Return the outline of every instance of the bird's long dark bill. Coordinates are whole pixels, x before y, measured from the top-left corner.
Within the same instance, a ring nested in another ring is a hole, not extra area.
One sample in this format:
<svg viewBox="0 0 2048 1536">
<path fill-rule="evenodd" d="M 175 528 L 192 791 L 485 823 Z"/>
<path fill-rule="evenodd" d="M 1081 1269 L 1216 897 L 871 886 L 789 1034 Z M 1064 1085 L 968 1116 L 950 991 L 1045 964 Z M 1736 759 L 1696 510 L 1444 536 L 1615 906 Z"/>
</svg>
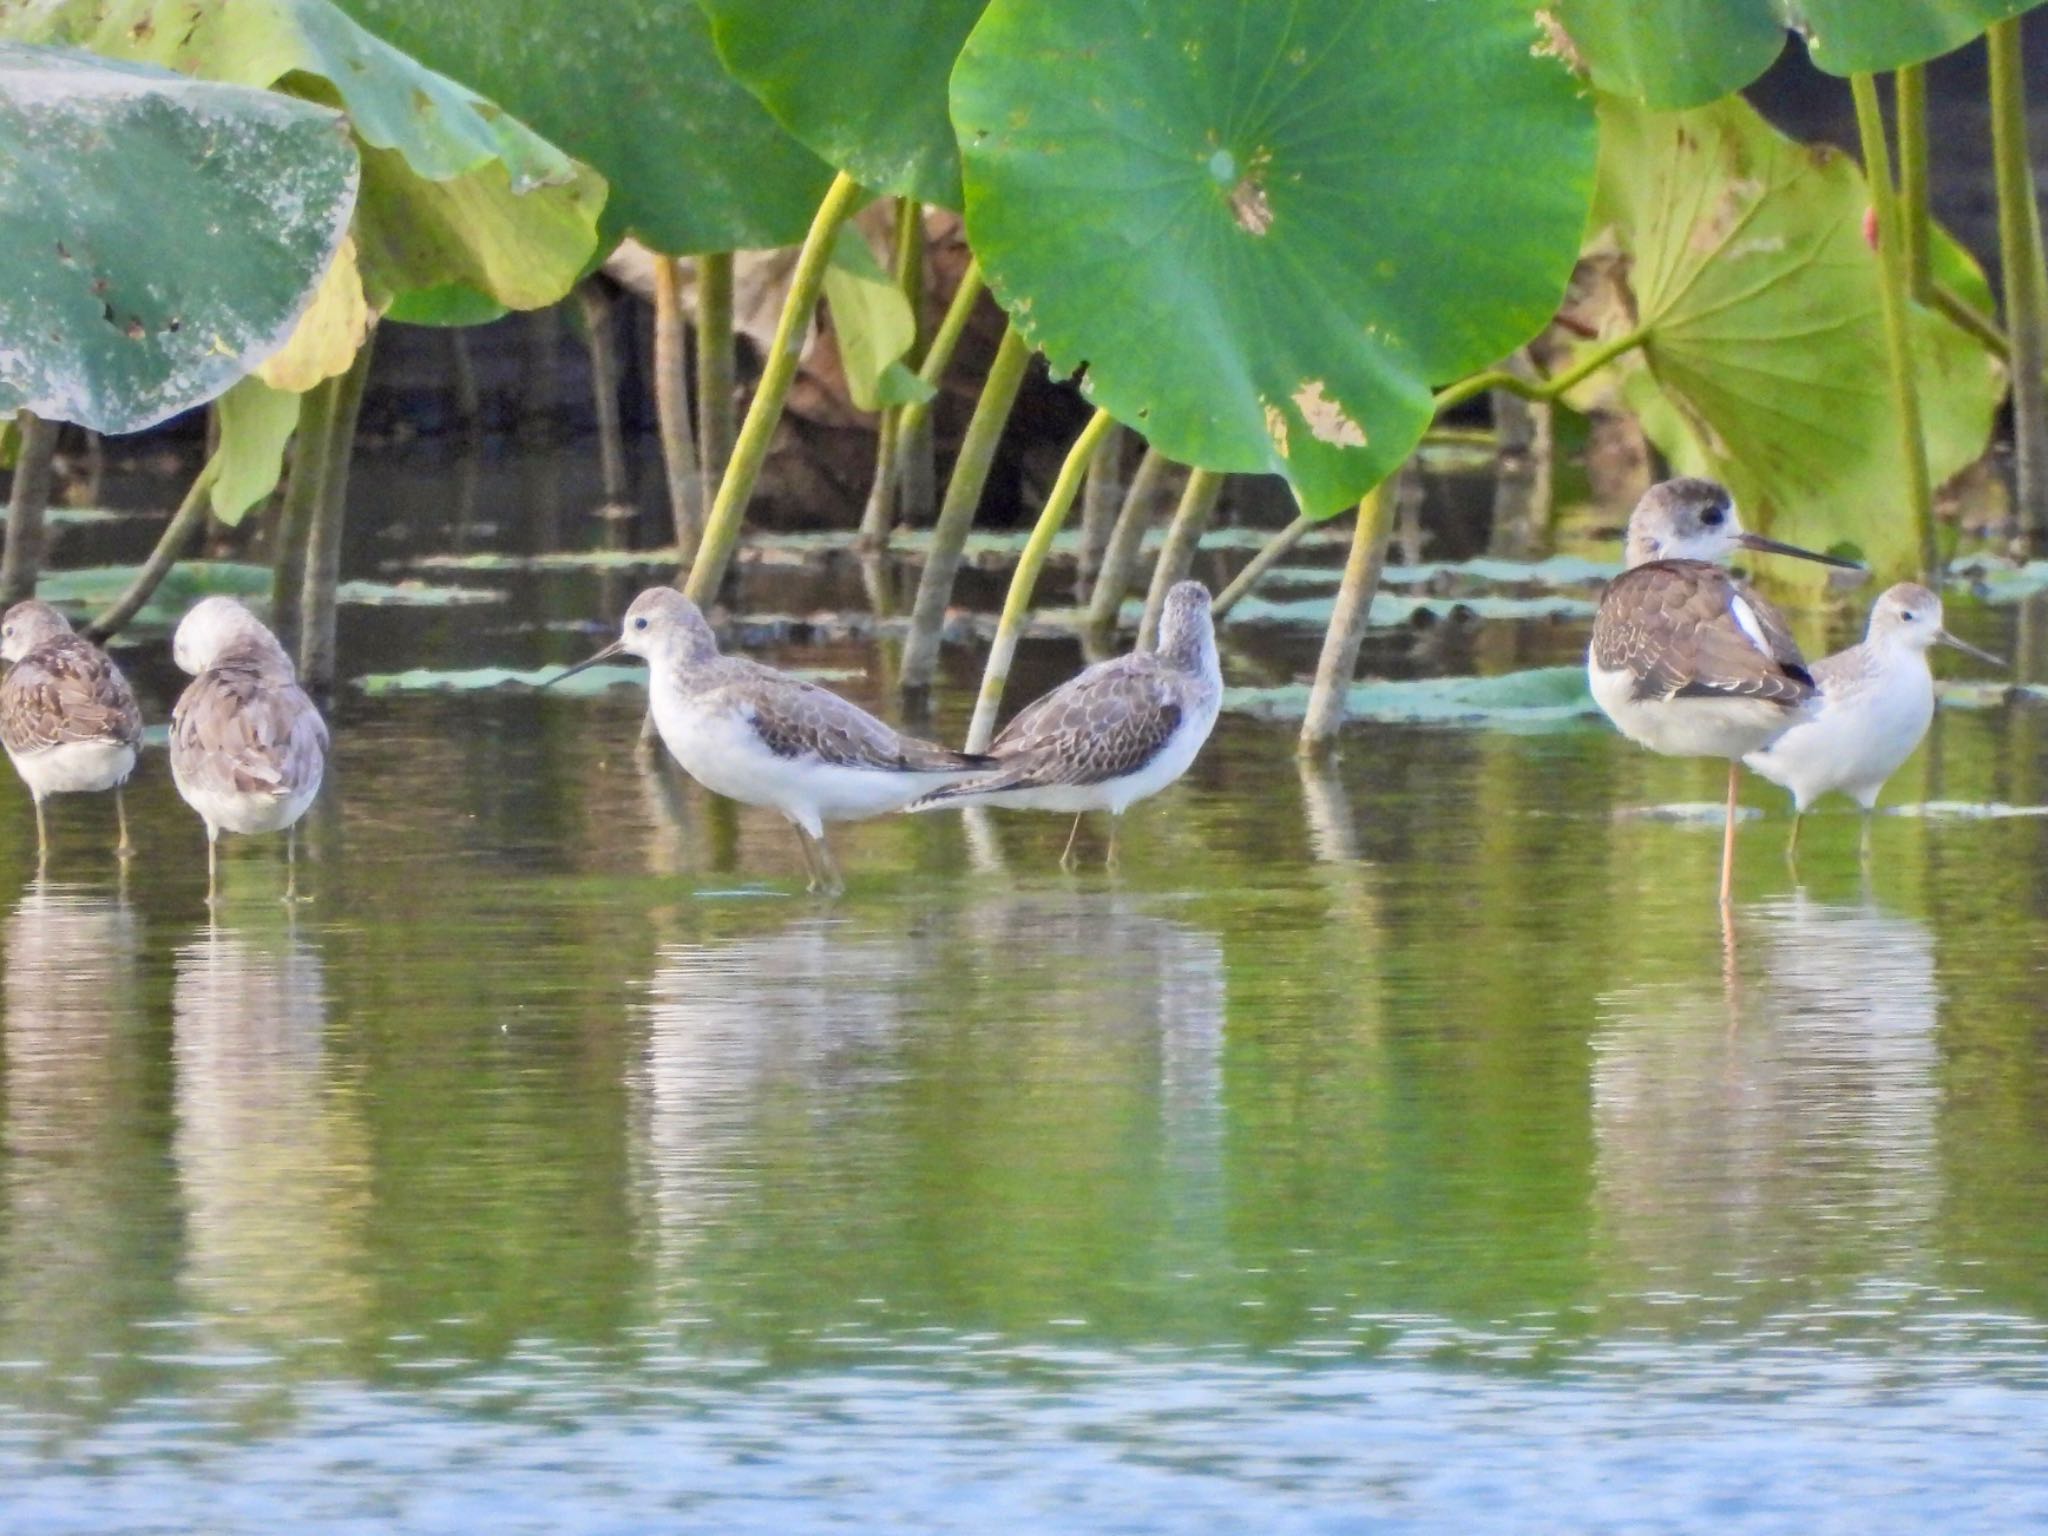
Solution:
<svg viewBox="0 0 2048 1536">
<path fill-rule="evenodd" d="M 1805 549 L 1756 534 L 1746 532 L 1737 536 L 1736 543 L 1748 550 L 1800 558 L 1834 567 L 1859 571 L 1864 568 L 1857 562 Z"/>
<path fill-rule="evenodd" d="M 1937 634 L 1937 641 L 1958 650 L 1972 657 L 2002 669 L 2009 669 L 2010 663 L 2005 659 L 1965 642 L 1944 629 Z"/>
<path fill-rule="evenodd" d="M 596 665 L 624 654 L 624 641 L 620 640 L 608 645 L 583 661 L 570 666 L 540 685 L 540 689 L 546 689 Z"/>
</svg>

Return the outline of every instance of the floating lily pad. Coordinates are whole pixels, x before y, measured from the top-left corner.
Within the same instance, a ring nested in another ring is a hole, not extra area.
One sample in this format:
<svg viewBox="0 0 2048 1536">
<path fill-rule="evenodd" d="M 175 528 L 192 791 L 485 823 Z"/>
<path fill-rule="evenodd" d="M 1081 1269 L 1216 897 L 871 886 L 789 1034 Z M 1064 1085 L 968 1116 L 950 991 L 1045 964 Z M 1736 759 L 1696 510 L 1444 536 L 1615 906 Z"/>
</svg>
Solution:
<svg viewBox="0 0 2048 1536">
<path fill-rule="evenodd" d="M 1570 728 L 1598 713 L 1581 667 L 1560 665 L 1491 676 L 1369 681 L 1356 684 L 1347 693 L 1346 721 L 1449 726 L 1537 732 Z M 1263 688 L 1226 688 L 1222 705 L 1227 711 L 1266 719 L 1297 720 L 1305 716 L 1310 690 L 1306 684 Z"/>
<path fill-rule="evenodd" d="M 524 670 L 494 667 L 463 669 L 418 668 L 396 673 L 362 675 L 353 681 L 358 690 L 374 695 L 417 693 L 482 692 L 512 689 L 536 690 L 562 674 L 563 666 Z M 623 687 L 646 688 L 647 668 L 637 664 L 607 665 L 587 669 L 546 688 L 550 694 L 588 696 Z M 787 675 L 826 684 L 864 677 L 858 670 L 837 668 L 783 669 Z"/>
<path fill-rule="evenodd" d="M 1951 563 L 1947 573 L 1949 585 L 1967 590 L 1989 604 L 2007 604 L 2020 602 L 2048 590 L 2048 561 L 2040 560 L 2018 563 L 1977 556 Z"/>
<path fill-rule="evenodd" d="M 1725 827 L 1726 815 L 1725 801 L 1685 802 L 1616 808 L 1612 814 L 1612 820 L 1623 822 L 1643 821 L 1712 829 Z M 1741 822 L 1762 819 L 1766 813 L 1754 807 L 1738 805 L 1735 818 Z"/>
<path fill-rule="evenodd" d="M 1565 596 L 1511 597 L 1488 595 L 1411 597 L 1383 591 L 1374 596 L 1368 623 L 1381 627 L 1404 625 L 1420 615 L 1443 618 L 1461 615 L 1483 620 L 1590 618 L 1596 610 L 1593 602 Z M 1231 623 L 1244 627 L 1269 626 L 1320 631 L 1327 628 L 1335 612 L 1335 595 L 1321 598 L 1269 599 L 1248 595 L 1231 610 Z"/>
<path fill-rule="evenodd" d="M 2019 806 L 1998 802 L 1930 801 L 1887 808 L 1885 814 L 1921 819 L 1990 820 L 2048 817 L 2048 806 Z"/>
<path fill-rule="evenodd" d="M 1937 679 L 1935 685 L 1937 701 L 1942 707 L 1969 710 L 2000 708 L 2017 700 L 2048 698 L 2048 688 L 2042 685 L 1996 681 Z"/>
<path fill-rule="evenodd" d="M 201 598 L 214 595 L 232 596 L 260 609 L 268 604 L 273 574 L 267 566 L 225 561 L 183 561 L 171 568 L 134 621 L 140 627 L 168 627 Z M 397 583 L 354 581 L 339 584 L 337 600 L 349 605 L 441 607 L 502 601 L 504 594 L 485 590 L 409 582 Z M 77 610 L 96 610 L 114 601 L 134 579 L 139 567 L 126 564 L 45 572 L 37 585 L 41 599 Z"/>
<path fill-rule="evenodd" d="M 1433 417 L 1432 387 L 1498 361 L 1551 319 L 1577 258 L 1590 188 L 1595 136 L 1588 101 L 1567 67 L 1548 52 L 1531 8 L 1511 0 L 1276 0 L 1196 7 L 1167 0 L 992 0 L 952 72 L 952 106 L 964 162 L 968 229 L 997 299 L 1058 373 L 1084 372 L 1082 391 L 1176 460 L 1219 470 L 1278 473 L 1311 516 L 1342 511 L 1407 459 Z"/>
<path fill-rule="evenodd" d="M 1538 561 L 1524 562 L 1483 556 L 1460 562 L 1424 562 L 1402 566 L 1389 566 L 1382 572 L 1382 584 L 1405 585 L 1443 581 L 1492 585 L 1561 588 L 1601 585 L 1617 576 L 1623 568 L 1618 561 L 1596 561 L 1573 555 L 1556 555 Z"/>
</svg>

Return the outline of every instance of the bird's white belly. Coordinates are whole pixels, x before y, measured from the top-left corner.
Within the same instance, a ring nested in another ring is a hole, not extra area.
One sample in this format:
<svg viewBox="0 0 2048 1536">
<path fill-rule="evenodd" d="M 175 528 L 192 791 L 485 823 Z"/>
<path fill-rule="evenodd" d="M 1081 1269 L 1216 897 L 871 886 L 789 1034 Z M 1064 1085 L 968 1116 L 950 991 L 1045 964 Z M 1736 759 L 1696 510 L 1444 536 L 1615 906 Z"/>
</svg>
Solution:
<svg viewBox="0 0 2048 1536">
<path fill-rule="evenodd" d="M 8 753 L 21 777 L 37 800 L 53 794 L 106 791 L 125 783 L 137 761 L 134 747 L 118 742 L 88 741 L 63 743 L 31 753 Z"/>
<path fill-rule="evenodd" d="M 1662 755 L 1685 757 L 1738 758 L 1764 747 L 1804 718 L 1799 710 L 1765 700 L 1743 698 L 1697 697 L 1640 700 L 1633 697 L 1635 678 L 1628 670 L 1604 670 L 1588 659 L 1588 676 L 1594 700 L 1625 736 Z"/>
<path fill-rule="evenodd" d="M 1135 772 L 1110 780 L 1089 784 L 1043 786 L 993 792 L 974 801 L 991 806 L 1075 814 L 1098 811 L 1121 815 L 1127 808 L 1164 790 L 1185 774 L 1213 730 L 1217 712 L 1213 709 L 1184 721 L 1158 753 Z M 966 801 L 947 801 L 947 805 L 962 804 Z"/>
<path fill-rule="evenodd" d="M 973 776 L 970 771 L 902 772 L 831 765 L 812 755 L 784 757 L 768 749 L 747 719 L 726 711 L 698 711 L 678 701 L 665 701 L 657 691 L 654 706 L 655 725 L 668 751 L 688 774 L 708 790 L 739 802 L 775 809 L 815 837 L 826 822 L 864 819 L 895 811 L 927 791 Z"/>
<path fill-rule="evenodd" d="M 1873 804 L 1885 781 L 1913 754 L 1929 727 L 1934 705 L 1931 678 L 1919 687 L 1905 686 L 1878 688 L 1825 700 L 1816 715 L 1778 738 L 1769 748 L 1746 759 L 1755 771 L 1792 791 L 1800 810 L 1831 791 L 1846 791 L 1866 807 Z"/>
<path fill-rule="evenodd" d="M 181 795 L 210 829 L 246 835 L 277 832 L 292 826 L 301 818 L 317 795 L 319 785 L 318 780 L 292 795 L 280 796 L 245 792 L 195 789 L 181 782 L 177 785 Z"/>
</svg>

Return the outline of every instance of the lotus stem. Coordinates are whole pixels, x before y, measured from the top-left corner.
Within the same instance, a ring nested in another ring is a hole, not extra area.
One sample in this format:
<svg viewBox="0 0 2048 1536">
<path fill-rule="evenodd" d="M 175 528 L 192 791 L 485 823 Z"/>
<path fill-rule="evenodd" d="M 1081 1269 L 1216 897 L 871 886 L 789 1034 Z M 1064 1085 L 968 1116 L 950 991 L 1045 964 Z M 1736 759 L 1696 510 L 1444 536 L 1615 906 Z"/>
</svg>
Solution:
<svg viewBox="0 0 2048 1536">
<path fill-rule="evenodd" d="M 1963 298 L 1947 285 L 1936 280 L 1930 283 L 1929 301 L 1940 313 L 1973 336 L 2002 361 L 2010 362 L 2011 346 L 2009 339 L 1993 320 Z"/>
<path fill-rule="evenodd" d="M 463 437 L 473 444 L 484 435 L 482 395 L 467 332 L 463 327 L 448 327 L 445 333 L 448 339 L 452 384 L 457 424 Z"/>
<path fill-rule="evenodd" d="M 895 505 L 898 480 L 897 461 L 901 406 L 889 406 L 881 412 L 878 427 L 875 467 L 856 540 L 857 546 L 863 554 L 878 555 L 885 552 L 895 520 Z"/>
<path fill-rule="evenodd" d="M 1906 482 L 1904 489 L 1924 578 L 1931 581 L 1939 564 L 1932 515 L 1932 495 L 1907 326 L 1907 277 L 1901 211 L 1895 192 L 1882 113 L 1874 76 L 1862 72 L 1851 77 L 1866 176 L 1879 227 L 1880 284 L 1889 373 Z"/>
<path fill-rule="evenodd" d="M 2048 540 L 2048 351 L 2048 265 L 2044 265 L 2043 240 L 2027 139 L 2025 74 L 2018 18 L 1992 24 L 1987 33 L 1995 175 L 1997 189 L 2006 332 L 2010 339 L 2017 492 L 2021 524 L 2030 543 Z"/>
<path fill-rule="evenodd" d="M 1296 546 L 1316 523 L 1304 514 L 1297 517 L 1271 537 L 1212 603 L 1212 618 L 1219 622 L 1251 591 L 1268 570 Z"/>
<path fill-rule="evenodd" d="M 347 371 L 341 376 L 334 400 L 334 416 L 319 497 L 306 550 L 303 606 L 303 628 L 299 642 L 299 674 L 308 688 L 320 694 L 330 690 L 336 675 L 337 647 L 337 597 L 349 475 L 358 420 L 374 347 L 375 329 L 369 331 Z"/>
<path fill-rule="evenodd" d="M 1105 434 L 1090 465 L 1082 499 L 1078 583 L 1084 586 L 1092 581 L 1100 566 L 1121 503 L 1123 462 L 1130 433 L 1120 425 Z"/>
<path fill-rule="evenodd" d="M 893 405 L 883 410 L 878 429 L 876 465 L 857 540 L 861 550 L 875 554 L 886 550 L 897 516 L 900 484 L 900 423 L 905 406 Z M 921 365 L 923 344 L 922 303 L 924 260 L 922 205 L 916 198 L 904 197 L 897 199 L 894 250 L 894 280 L 915 322 L 911 345 L 903 361 L 913 371 Z"/>
<path fill-rule="evenodd" d="M 151 553 L 118 598 L 84 628 L 87 637 L 102 642 L 119 631 L 139 612 L 183 553 L 192 536 L 203 526 L 210 510 L 210 491 L 222 468 L 218 455 L 209 458 L 198 472 Z"/>
<path fill-rule="evenodd" d="M 628 501 L 628 479 L 618 392 L 619 370 L 611 301 L 597 278 L 591 276 L 578 285 L 576 294 L 584 322 L 591 375 L 594 411 L 599 440 L 602 496 L 607 507 L 625 506 Z"/>
<path fill-rule="evenodd" d="M 916 431 L 907 430 L 902 419 L 909 413 L 907 404 L 897 409 L 898 429 L 894 445 L 895 509 L 898 526 L 913 526 L 930 522 L 936 500 L 934 450 L 929 411 L 916 416 Z M 934 333 L 927 323 L 924 205 L 915 199 L 904 199 L 899 209 L 897 281 L 916 323 L 914 341 L 905 361 L 914 370 L 920 370 Z"/>
<path fill-rule="evenodd" d="M 659 255 L 654 262 L 654 390 L 660 442 L 679 561 L 687 567 L 701 533 L 703 480 L 693 437 L 688 394 L 685 325 L 681 299 L 681 271 L 678 259 Z"/>
<path fill-rule="evenodd" d="M 958 452 L 935 525 L 914 602 L 898 685 L 906 696 L 928 691 L 935 676 L 940 634 L 964 545 L 981 500 L 988 475 L 1030 361 L 1031 349 L 1013 325 L 1005 330 Z M 936 341 L 926 363 L 938 349 Z"/>
<path fill-rule="evenodd" d="M 1111 531 L 1093 587 L 1083 626 L 1086 633 L 1104 637 L 1115 629 L 1122 604 L 1130 588 L 1155 499 L 1171 462 L 1149 444 L 1129 482 L 1120 512 Z"/>
<path fill-rule="evenodd" d="M 1208 528 L 1226 476 L 1218 471 L 1196 468 L 1191 470 L 1155 563 L 1136 641 L 1138 650 L 1153 649 L 1168 590 L 1189 574 L 1200 540 Z"/>
<path fill-rule="evenodd" d="M 763 370 L 723 474 L 684 591 L 699 604 L 709 603 L 722 583 L 739 535 L 743 518 L 799 364 L 803 341 L 814 313 L 837 230 L 854 209 L 862 192 L 850 174 L 840 171 L 827 190 L 801 248 Z"/>
<path fill-rule="evenodd" d="M 302 629 L 302 612 L 308 543 L 319 506 L 332 447 L 337 395 L 342 386 L 342 375 L 321 381 L 303 395 L 291 465 L 276 524 L 270 611 L 270 625 L 287 654 L 296 654 Z"/>
<path fill-rule="evenodd" d="M 698 456 L 704 485 L 699 495 L 699 507 L 713 504 L 732 455 L 735 432 L 735 363 L 734 256 L 728 252 L 697 256 L 697 351 L 696 402 L 698 417 Z"/>
<path fill-rule="evenodd" d="M 973 260 L 963 272 L 953 298 L 932 339 L 918 370 L 919 378 L 936 392 L 985 284 L 977 259 Z M 936 399 L 935 393 L 933 398 L 911 403 L 903 408 L 899 431 L 912 435 L 927 429 L 929 416 Z"/>
<path fill-rule="evenodd" d="M 52 487 L 54 458 L 60 424 L 23 409 L 16 416 L 19 439 L 8 506 L 4 556 L 0 556 L 0 607 L 33 597 L 39 578 L 45 540 L 45 518 Z"/>
<path fill-rule="evenodd" d="M 1531 381 L 1503 368 L 1489 369 L 1456 382 L 1437 392 L 1433 408 L 1440 413 L 1485 392 L 1498 389 L 1534 401 L 1555 401 L 1597 371 L 1648 342 L 1651 334 L 1647 328 L 1632 331 L 1596 346 L 1565 371 L 1541 381 Z"/>
<path fill-rule="evenodd" d="M 1905 65 L 1894 74 L 1894 109 L 1899 152 L 1899 187 L 1904 253 L 1910 292 L 1917 302 L 1928 303 L 1932 283 L 1930 261 L 1932 229 L 1927 121 L 1927 92 L 1925 64 Z"/>
<path fill-rule="evenodd" d="M 996 719 L 1023 624 L 1030 609 L 1036 581 L 1057 534 L 1081 488 L 1091 456 L 1114 420 L 1106 410 L 1098 410 L 1073 443 L 1015 568 L 986 667 L 964 749 L 969 752 L 984 752 L 993 738 Z"/>
<path fill-rule="evenodd" d="M 1321 755 L 1333 749 L 1344 718 L 1346 700 L 1384 563 L 1396 498 L 1390 494 L 1388 481 L 1370 491 L 1359 503 L 1352 542 L 1330 624 L 1326 633 L 1298 745 L 1303 756 Z"/>
</svg>

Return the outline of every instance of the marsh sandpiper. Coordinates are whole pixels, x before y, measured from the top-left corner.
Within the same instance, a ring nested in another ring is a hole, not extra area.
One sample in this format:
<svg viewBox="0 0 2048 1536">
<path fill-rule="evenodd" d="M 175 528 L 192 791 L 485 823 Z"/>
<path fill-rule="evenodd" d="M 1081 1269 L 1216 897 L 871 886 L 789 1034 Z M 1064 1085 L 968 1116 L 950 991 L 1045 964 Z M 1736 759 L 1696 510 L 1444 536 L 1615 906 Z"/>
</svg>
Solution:
<svg viewBox="0 0 2048 1536">
<path fill-rule="evenodd" d="M 173 654 L 178 667 L 194 676 L 173 710 L 170 744 L 171 767 L 178 792 L 205 822 L 208 840 L 208 903 L 217 901 L 217 852 L 220 833 L 257 834 L 287 831 L 287 901 L 296 900 L 296 825 L 319 791 L 330 736 L 318 710 L 297 682 L 294 666 L 274 635 L 244 607 L 228 597 L 204 598 L 187 613 L 174 633 Z"/>
<path fill-rule="evenodd" d="M 1182 581 L 1169 590 L 1162 613 L 1156 651 L 1132 653 L 1093 665 L 1016 716 L 992 744 L 996 770 L 930 793 L 908 808 L 917 811 L 977 804 L 1070 813 L 1076 816 L 1060 864 L 1069 868 L 1082 818 L 1091 811 L 1105 811 L 1112 817 L 1109 862 L 1114 862 L 1118 820 L 1128 807 L 1166 788 L 1185 774 L 1215 726 L 1221 699 L 1221 676 L 1208 588 L 1198 581 Z"/>
<path fill-rule="evenodd" d="M 607 659 L 628 654 L 649 662 L 651 714 L 666 749 L 691 777 L 715 794 L 777 811 L 796 828 L 812 891 L 839 892 L 844 885 L 825 840 L 826 823 L 864 819 L 899 809 L 922 794 L 995 766 L 991 758 L 962 753 L 907 736 L 827 689 L 750 660 L 721 654 L 711 627 L 695 603 L 670 587 L 644 590 L 626 611 L 618 640 L 549 680 L 551 685 Z"/>
<path fill-rule="evenodd" d="M 1625 736 L 1665 756 L 1725 758 L 1729 764 L 1720 904 L 1731 905 L 1738 780 L 1742 757 L 1768 745 L 1813 711 L 1819 691 L 1784 620 L 1770 604 L 1738 583 L 1722 563 L 1739 548 L 1788 555 L 1851 569 L 1855 564 L 1743 531 L 1730 492 L 1713 481 L 1687 477 L 1654 484 L 1635 507 L 1628 524 L 1624 572 L 1609 585 L 1598 608 L 1586 662 L 1595 701 Z"/>
<path fill-rule="evenodd" d="M 1994 666 L 2005 666 L 2000 659 L 1950 634 L 1944 627 L 1944 607 L 1935 592 L 1917 583 L 1901 583 L 1886 590 L 1872 607 L 1865 640 L 1817 662 L 1810 669 L 1821 695 L 1813 715 L 1744 759 L 1755 772 L 1793 792 L 1795 812 L 1787 853 L 1796 852 L 1803 816 L 1818 797 L 1837 790 L 1854 798 L 1864 812 L 1864 852 L 1868 852 L 1870 818 L 1885 781 L 1913 754 L 1931 723 L 1935 702 L 1929 650 L 1943 643 Z"/>
<path fill-rule="evenodd" d="M 118 668 L 102 650 L 74 632 L 66 617 L 46 603 L 28 599 L 0 614 L 0 658 L 13 664 L 0 683 L 0 742 L 31 794 L 36 816 L 39 870 L 46 865 L 49 852 L 44 803 L 51 794 L 114 791 L 119 832 L 116 854 L 124 859 L 132 854 L 122 790 L 136 763 L 144 726 L 135 696 Z"/>
</svg>

